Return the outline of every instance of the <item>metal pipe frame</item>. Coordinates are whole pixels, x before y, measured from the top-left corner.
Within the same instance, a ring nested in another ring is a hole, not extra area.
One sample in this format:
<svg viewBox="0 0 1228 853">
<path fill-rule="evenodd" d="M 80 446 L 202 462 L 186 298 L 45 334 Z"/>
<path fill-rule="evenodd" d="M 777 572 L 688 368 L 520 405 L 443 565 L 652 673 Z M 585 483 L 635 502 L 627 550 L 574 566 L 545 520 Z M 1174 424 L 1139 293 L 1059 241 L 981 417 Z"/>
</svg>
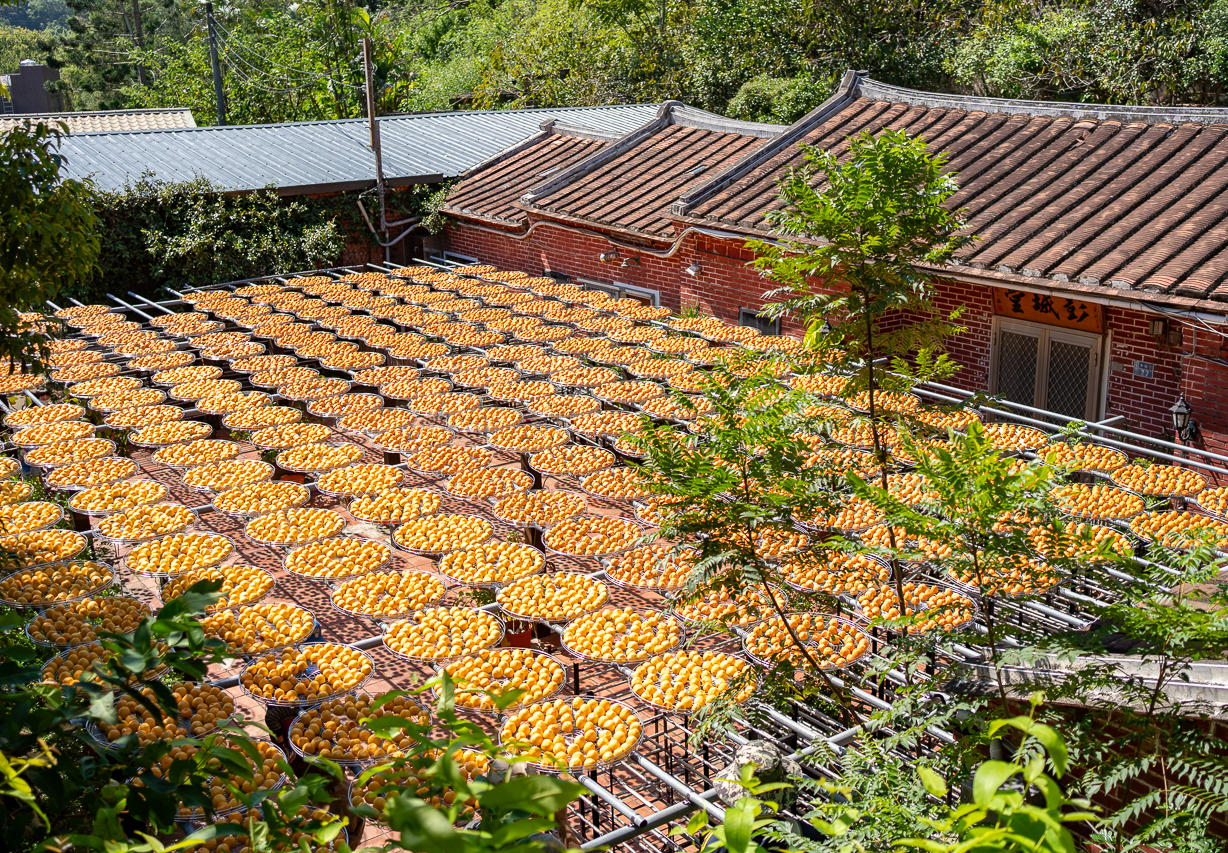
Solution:
<svg viewBox="0 0 1228 853">
<path fill-rule="evenodd" d="M 666 790 L 683 798 L 644 814 L 638 809 L 652 804 L 624 781 L 617 783 L 640 803 L 631 805 L 592 774 L 578 777 L 589 794 L 627 822 L 582 843 L 581 849 L 590 850 L 623 843 L 680 820 L 700 808 L 719 821 L 725 811 L 713 802 L 717 792 L 711 787 L 699 789 L 644 754 L 644 745 L 623 771 L 634 780 L 654 780 Z M 733 746 L 746 743 L 751 735 L 781 743 L 795 739 L 802 744 L 790 753 L 796 761 L 820 755 L 838 755 L 867 733 L 861 722 L 844 728 L 808 707 L 797 705 L 798 720 L 761 704 L 755 709 L 778 730 L 768 730 L 739 717 L 743 733 L 733 731 L 728 739 Z M 1224 474 L 1228 472 L 1228 456 L 1195 450 L 1110 426 L 1112 419 L 1085 426 L 1080 432 L 1086 439 L 1133 453 Z M 341 276 L 349 273 L 369 271 L 388 273 L 397 267 L 385 264 L 366 264 L 254 277 L 177 291 L 166 288 L 176 299 L 157 301 L 129 292 L 142 307 L 110 293 L 107 297 L 122 309 L 150 322 L 153 318 L 146 308 L 169 314 L 185 304 L 187 294 L 309 275 Z M 1034 601 L 1018 606 L 1006 602 L 1003 609 L 1016 611 L 1019 618 L 1067 629 L 1087 624 L 1077 616 L 1043 602 Z M 987 414 L 1054 430 L 1053 420 L 1063 416 L 1017 404 L 1003 402 L 977 407 Z M 869 709 L 890 710 L 891 703 L 836 676 L 832 682 Z M 920 394 L 946 402 L 965 403 L 974 395 L 960 388 L 933 383 L 917 389 Z M 952 643 L 942 651 L 954 661 L 973 663 L 984 656 L 975 649 Z M 1064 589 L 1055 597 L 1079 608 L 1104 603 L 1092 596 Z M 350 644 L 361 650 L 381 646 L 384 635 L 377 633 Z M 939 743 L 955 743 L 953 734 L 931 726 L 924 730 Z M 460 264 L 415 259 L 414 263 L 446 270 Z M 229 676 L 211 682 L 224 689 L 238 686 L 238 676 Z M 1140 582 L 1128 573 L 1112 570 L 1115 579 L 1125 582 Z M 705 773 L 711 773 L 716 766 L 702 757 L 695 757 Z M 1191 453 L 1198 458 L 1175 457 L 1169 450 Z M 1166 567 L 1140 559 L 1139 563 L 1158 570 Z M 890 672 L 889 679 L 902 684 L 902 674 Z M 28 391 L 25 396 L 37 405 L 44 402 Z M 349 434 L 330 426 L 335 435 L 349 439 Z M 662 717 L 663 733 L 675 725 Z M 212 503 L 195 508 L 203 513 L 213 509 Z M 831 773 L 820 765 L 810 772 Z"/>
<path fill-rule="evenodd" d="M 1075 432 L 1078 436 L 1094 442 L 1135 454 L 1148 456 L 1154 459 L 1216 473 L 1223 473 L 1228 463 L 1228 455 L 1221 454 L 1148 436 L 1111 426 L 1108 421 L 1119 420 L 1118 416 L 1104 421 L 1085 423 Z M 995 399 L 994 405 L 978 404 L 977 410 L 1001 419 L 1036 427 L 1048 432 L 1056 432 L 1055 421 L 1078 422 L 1079 419 L 1005 400 Z M 916 387 L 915 392 L 943 402 L 965 404 L 979 393 L 939 383 L 931 382 Z M 1188 455 L 1182 456 L 1175 455 L 1174 450 Z"/>
</svg>

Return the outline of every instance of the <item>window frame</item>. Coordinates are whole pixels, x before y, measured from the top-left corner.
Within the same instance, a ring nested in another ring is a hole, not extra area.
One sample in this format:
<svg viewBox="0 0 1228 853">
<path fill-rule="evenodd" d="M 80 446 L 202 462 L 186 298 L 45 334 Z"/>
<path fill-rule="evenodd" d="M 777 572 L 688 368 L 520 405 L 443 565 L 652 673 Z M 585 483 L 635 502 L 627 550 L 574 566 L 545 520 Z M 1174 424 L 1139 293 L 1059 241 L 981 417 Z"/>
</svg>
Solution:
<svg viewBox="0 0 1228 853">
<path fill-rule="evenodd" d="M 1037 338 L 1037 359 L 1033 387 L 1032 402 L 1022 404 L 1048 412 L 1047 385 L 1052 342 L 1066 343 L 1078 346 L 1087 346 L 1090 357 L 1084 414 L 1076 418 L 1089 422 L 1099 421 L 1104 416 L 1106 383 L 1104 373 L 1106 335 L 1013 318 L 995 316 L 991 327 L 989 393 L 997 396 L 1001 363 L 1001 336 L 1003 332 Z M 1060 415 L 1073 419 L 1077 416 Z"/>
<path fill-rule="evenodd" d="M 762 309 L 757 309 L 745 307 L 739 307 L 738 325 L 758 329 L 762 335 L 778 336 L 782 334 L 781 329 L 781 320 L 778 318 L 772 321 L 758 315 Z"/>
</svg>

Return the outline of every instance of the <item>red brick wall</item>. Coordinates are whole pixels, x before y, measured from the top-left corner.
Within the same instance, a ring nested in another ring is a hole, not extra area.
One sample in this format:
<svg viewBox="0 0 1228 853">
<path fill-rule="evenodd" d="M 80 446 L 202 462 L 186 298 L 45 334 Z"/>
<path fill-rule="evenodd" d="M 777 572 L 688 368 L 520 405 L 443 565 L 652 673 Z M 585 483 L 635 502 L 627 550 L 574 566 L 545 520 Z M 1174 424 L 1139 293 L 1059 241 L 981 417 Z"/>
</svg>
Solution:
<svg viewBox="0 0 1228 853">
<path fill-rule="evenodd" d="M 1228 451 L 1228 364 L 1218 362 L 1225 361 L 1224 342 L 1228 328 L 1219 327 L 1219 332 L 1170 318 L 1169 323 L 1181 330 L 1181 343 L 1172 345 L 1151 336 L 1150 325 L 1157 315 L 1135 310 L 1108 307 L 1107 326 L 1111 333 L 1107 413 L 1125 416 L 1124 427 L 1150 436 L 1172 439 L 1170 407 L 1182 393 L 1186 397 L 1203 434 L 1195 446 L 1221 453 Z M 1135 360 L 1153 365 L 1153 378 L 1134 376 Z"/>
<path fill-rule="evenodd" d="M 948 352 L 962 367 L 947 383 L 971 391 L 987 391 L 990 383 L 992 322 L 994 314 L 991 288 L 962 282 L 942 281 L 936 289 L 933 305 L 940 315 L 948 316 L 959 307 L 963 309 L 955 322 L 967 330 L 948 341 Z"/>
<path fill-rule="evenodd" d="M 680 248 L 667 258 L 618 247 L 599 236 L 582 234 L 549 224 L 540 225 L 527 239 L 518 240 L 513 237 L 465 224 L 453 224 L 448 231 L 448 250 L 503 267 L 537 274 L 554 272 L 601 281 L 614 281 L 659 291 L 662 304 L 676 310 L 693 306 L 736 324 L 740 308 L 762 308 L 762 294 L 773 286 L 745 264 L 753 256 L 736 242 L 711 238 L 693 233 L 684 238 Z M 602 263 L 597 256 L 617 248 L 621 259 Z M 683 272 L 694 262 L 701 266 L 697 277 Z M 623 258 L 635 257 L 639 264 L 621 267 Z"/>
<path fill-rule="evenodd" d="M 1201 446 L 1208 450 L 1220 453 L 1228 453 L 1228 337 L 1228 328 L 1218 327 L 1217 331 L 1189 324 L 1183 329 L 1183 349 L 1192 353 L 1183 359 L 1182 389 L 1200 425 L 1202 436 Z"/>
<path fill-rule="evenodd" d="M 621 258 L 637 256 L 640 264 L 621 268 L 620 261 L 602 263 L 597 256 L 616 247 L 601 236 L 580 233 L 548 223 L 538 226 L 528 238 L 521 240 L 459 222 L 447 231 L 448 249 L 501 266 L 538 274 L 551 271 L 603 281 L 618 281 L 659 291 L 662 304 L 675 309 L 694 306 L 723 319 L 737 323 L 739 308 L 759 308 L 772 284 L 746 265 L 753 255 L 740 242 L 693 233 L 686 235 L 678 249 L 667 259 L 620 248 Z M 1225 338 L 1213 332 L 1186 325 L 1182 346 L 1168 346 L 1150 335 L 1151 313 L 1109 306 L 1106 310 L 1107 329 L 1111 334 L 1105 355 L 1109 362 L 1106 415 L 1123 415 L 1120 427 L 1158 438 L 1171 432 L 1169 406 L 1184 392 L 1203 431 L 1203 448 L 1228 452 L 1228 350 Z M 990 382 L 993 307 L 991 287 L 950 281 L 939 284 L 934 304 L 945 313 L 960 305 L 965 309 L 958 322 L 968 329 L 949 343 L 950 354 L 962 367 L 949 383 L 970 390 L 988 390 Z M 1134 376 L 1135 360 L 1153 365 L 1152 379 Z M 683 271 L 694 262 L 700 266 L 699 276 L 690 276 Z M 798 332 L 797 326 L 785 326 L 787 332 Z"/>
<path fill-rule="evenodd" d="M 1151 336 L 1150 325 L 1153 315 L 1127 309 L 1109 307 L 1106 311 L 1106 323 L 1111 335 L 1108 357 L 1110 361 L 1107 401 L 1107 414 L 1124 415 L 1126 422 L 1118 426 L 1156 437 L 1172 432 L 1169 408 L 1180 394 L 1180 347 L 1168 347 Z M 1153 365 L 1153 377 L 1149 379 L 1133 375 L 1136 360 Z"/>
</svg>

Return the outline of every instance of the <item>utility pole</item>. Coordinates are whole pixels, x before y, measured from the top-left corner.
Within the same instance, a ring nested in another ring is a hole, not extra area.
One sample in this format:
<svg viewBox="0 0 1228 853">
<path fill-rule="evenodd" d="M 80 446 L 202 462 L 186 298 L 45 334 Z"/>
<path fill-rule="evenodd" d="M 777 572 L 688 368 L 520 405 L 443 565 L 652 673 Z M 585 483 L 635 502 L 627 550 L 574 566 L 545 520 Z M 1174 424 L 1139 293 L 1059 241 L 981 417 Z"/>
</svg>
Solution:
<svg viewBox="0 0 1228 853">
<path fill-rule="evenodd" d="M 213 16 L 212 4 L 209 0 L 204 3 L 209 45 L 210 60 L 214 90 L 217 121 L 218 125 L 227 125 L 226 106 L 221 67 L 219 61 L 217 46 L 217 39 Z"/>
<path fill-rule="evenodd" d="M 139 0 L 132 0 L 133 34 L 134 40 L 139 50 L 143 52 L 145 48 L 142 17 Z M 146 70 L 142 62 L 138 62 L 136 68 L 139 84 L 143 86 L 147 85 Z"/>
<path fill-rule="evenodd" d="M 376 115 L 376 108 L 371 40 L 365 36 L 362 41 L 362 55 L 365 83 L 364 89 L 369 129 L 369 141 L 374 157 L 377 190 L 379 203 L 379 232 L 381 242 L 388 243 L 388 237 L 385 182 L 382 166 L 382 152 L 379 127 Z M 389 246 L 384 246 L 384 261 L 389 261 Z"/>
</svg>

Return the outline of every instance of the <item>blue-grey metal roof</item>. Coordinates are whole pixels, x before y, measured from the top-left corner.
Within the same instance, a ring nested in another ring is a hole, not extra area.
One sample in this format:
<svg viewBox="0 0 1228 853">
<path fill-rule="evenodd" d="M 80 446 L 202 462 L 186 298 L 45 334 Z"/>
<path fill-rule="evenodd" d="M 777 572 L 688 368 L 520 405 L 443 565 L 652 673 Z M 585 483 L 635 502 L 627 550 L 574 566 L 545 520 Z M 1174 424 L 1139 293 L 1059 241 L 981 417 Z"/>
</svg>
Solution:
<svg viewBox="0 0 1228 853">
<path fill-rule="evenodd" d="M 158 180 L 178 182 L 203 177 L 231 192 L 272 186 L 285 193 L 327 192 L 368 187 L 374 183 L 374 162 L 365 118 L 329 121 L 74 134 L 62 139 L 65 176 L 92 179 L 100 189 L 119 189 L 149 171 Z M 652 118 L 658 106 L 644 105 L 455 112 L 389 116 L 379 118 L 385 178 L 391 186 L 427 182 L 453 177 L 539 131 L 541 123 L 554 118 L 599 131 L 630 132 Z"/>
</svg>

